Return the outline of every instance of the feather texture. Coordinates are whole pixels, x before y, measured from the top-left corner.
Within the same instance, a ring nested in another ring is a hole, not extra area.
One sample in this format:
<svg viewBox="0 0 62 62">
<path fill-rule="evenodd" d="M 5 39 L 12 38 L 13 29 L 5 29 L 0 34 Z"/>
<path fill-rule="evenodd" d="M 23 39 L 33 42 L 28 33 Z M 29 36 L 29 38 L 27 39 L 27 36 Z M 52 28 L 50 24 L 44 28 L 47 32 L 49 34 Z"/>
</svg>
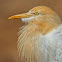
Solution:
<svg viewBox="0 0 62 62">
<path fill-rule="evenodd" d="M 42 36 L 44 35 L 41 35 L 39 31 L 34 31 L 36 30 L 31 28 L 35 27 L 33 28 L 38 28 L 34 25 L 33 25 L 30 27 L 27 26 L 22 29 L 19 33 L 21 32 L 23 33 L 19 36 L 18 41 L 18 49 L 21 57 L 25 59 L 25 62 L 62 62 L 62 46 L 61 48 L 62 42 L 62 31 L 61 28 L 62 30 L 62 25 L 61 25 L 56 29 L 46 35 Z"/>
<path fill-rule="evenodd" d="M 20 18 L 22 18 L 22 21 L 26 23 L 26 25 L 21 28 L 18 34 L 19 34 L 18 42 L 18 46 L 16 47 L 18 47 L 19 55 L 21 58 L 22 61 L 24 58 L 24 62 L 62 62 L 62 22 L 59 16 L 51 9 L 45 6 L 38 6 L 36 7 L 35 7 L 28 12 L 23 14 L 20 14 L 9 17 L 9 19 Z"/>
</svg>

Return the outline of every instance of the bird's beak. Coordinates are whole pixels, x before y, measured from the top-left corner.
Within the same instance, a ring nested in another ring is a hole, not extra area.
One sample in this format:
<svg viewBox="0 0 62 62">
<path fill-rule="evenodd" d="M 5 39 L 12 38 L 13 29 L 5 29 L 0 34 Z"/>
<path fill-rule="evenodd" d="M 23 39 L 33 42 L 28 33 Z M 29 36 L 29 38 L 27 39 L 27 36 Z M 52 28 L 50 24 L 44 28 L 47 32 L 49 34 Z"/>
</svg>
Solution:
<svg viewBox="0 0 62 62">
<path fill-rule="evenodd" d="M 9 19 L 16 19 L 27 18 L 33 16 L 33 14 L 32 14 L 28 12 L 29 13 L 18 14 L 19 15 L 14 15 L 8 18 Z"/>
</svg>

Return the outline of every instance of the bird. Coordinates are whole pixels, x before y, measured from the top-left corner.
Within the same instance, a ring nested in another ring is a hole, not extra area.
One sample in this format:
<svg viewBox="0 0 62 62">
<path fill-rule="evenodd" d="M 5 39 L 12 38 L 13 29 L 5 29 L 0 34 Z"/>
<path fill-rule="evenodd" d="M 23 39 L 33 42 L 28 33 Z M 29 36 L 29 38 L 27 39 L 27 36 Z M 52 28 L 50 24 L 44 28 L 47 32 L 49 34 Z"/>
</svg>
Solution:
<svg viewBox="0 0 62 62">
<path fill-rule="evenodd" d="M 55 11 L 49 7 L 45 6 L 37 6 L 33 8 L 26 13 L 19 14 L 15 15 L 9 17 L 8 19 L 21 19 L 22 22 L 26 24 L 25 25 L 21 27 L 19 32 L 18 33 L 19 37 L 18 38 L 17 44 L 18 42 L 17 47 L 19 52 L 19 56 L 20 56 L 22 62 L 24 59 L 24 62 L 62 62 L 62 21 L 61 19 Z"/>
</svg>

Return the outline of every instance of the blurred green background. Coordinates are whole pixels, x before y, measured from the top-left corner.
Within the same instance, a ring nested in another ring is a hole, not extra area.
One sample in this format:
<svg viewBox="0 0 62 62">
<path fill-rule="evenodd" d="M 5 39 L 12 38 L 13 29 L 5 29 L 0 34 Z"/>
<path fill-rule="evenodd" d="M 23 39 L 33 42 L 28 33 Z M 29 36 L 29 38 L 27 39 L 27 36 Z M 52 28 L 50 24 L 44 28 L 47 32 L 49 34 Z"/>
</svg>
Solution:
<svg viewBox="0 0 62 62">
<path fill-rule="evenodd" d="M 20 62 L 19 59 L 17 51 L 17 40 L 18 36 L 17 33 L 19 30 L 19 28 L 24 24 L 20 21 L 22 20 L 16 19 L 18 20 L 8 20 L 8 17 L 15 14 L 23 13 L 28 11 L 32 8 L 36 6 L 38 6 L 42 5 L 50 7 L 57 12 L 57 13 L 62 19 L 62 0 L 0 0 L 0 62 Z"/>
</svg>

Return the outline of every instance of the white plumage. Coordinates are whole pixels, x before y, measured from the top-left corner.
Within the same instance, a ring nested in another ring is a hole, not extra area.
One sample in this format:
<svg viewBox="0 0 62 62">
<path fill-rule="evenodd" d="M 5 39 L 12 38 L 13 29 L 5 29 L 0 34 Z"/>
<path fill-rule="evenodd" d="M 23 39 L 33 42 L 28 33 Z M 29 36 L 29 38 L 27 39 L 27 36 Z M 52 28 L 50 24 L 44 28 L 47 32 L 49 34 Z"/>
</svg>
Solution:
<svg viewBox="0 0 62 62">
<path fill-rule="evenodd" d="M 43 48 L 44 50 L 43 50 L 43 52 L 46 52 L 47 49 L 47 53 L 46 54 L 44 53 L 45 54 L 45 58 L 47 56 L 47 59 L 46 60 L 47 60 L 47 62 L 62 62 L 62 24 L 61 25 L 59 25 L 59 27 L 56 30 L 54 30 L 48 34 L 44 36 L 45 38 L 44 38 L 44 42 L 43 43 L 44 45 L 43 45 Z M 49 59 L 48 61 L 47 59 Z M 49 57 L 48 57 L 49 54 Z M 44 49 L 45 48 L 45 49 Z M 45 62 L 46 62 L 46 61 Z"/>
</svg>

